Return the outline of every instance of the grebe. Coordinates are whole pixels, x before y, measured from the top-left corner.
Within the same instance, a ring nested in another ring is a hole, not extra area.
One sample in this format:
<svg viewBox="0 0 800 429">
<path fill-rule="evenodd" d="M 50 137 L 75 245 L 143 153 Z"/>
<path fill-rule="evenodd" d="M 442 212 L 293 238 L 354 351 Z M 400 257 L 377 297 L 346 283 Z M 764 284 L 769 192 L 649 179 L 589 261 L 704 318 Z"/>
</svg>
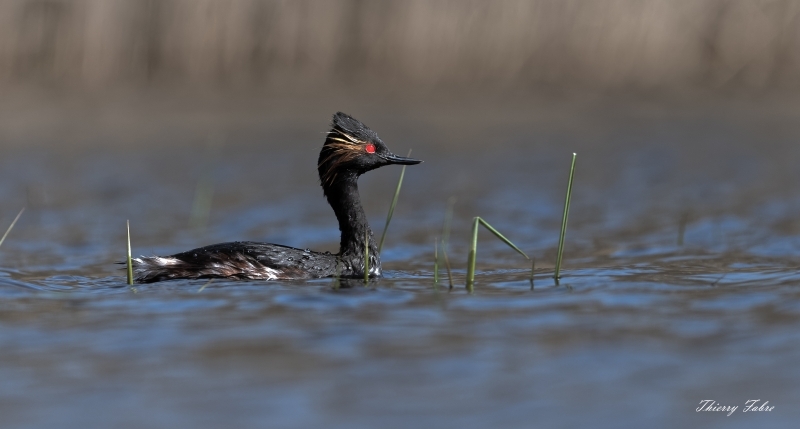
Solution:
<svg viewBox="0 0 800 429">
<path fill-rule="evenodd" d="M 324 195 L 336 215 L 341 233 L 339 254 L 323 253 L 274 244 L 251 242 L 231 242 L 212 245 L 168 256 L 139 257 L 132 260 L 137 283 L 148 283 L 174 279 L 222 278 L 260 280 L 301 279 L 328 277 L 338 274 L 344 277 L 364 277 L 365 234 L 369 236 L 369 275 L 376 278 L 382 275 L 379 251 L 360 201 L 357 183 L 358 177 L 368 171 L 390 164 L 413 165 L 423 161 L 393 155 L 375 132 L 351 116 L 338 112 L 333 116 L 332 127 L 319 154 L 318 171 Z"/>
</svg>

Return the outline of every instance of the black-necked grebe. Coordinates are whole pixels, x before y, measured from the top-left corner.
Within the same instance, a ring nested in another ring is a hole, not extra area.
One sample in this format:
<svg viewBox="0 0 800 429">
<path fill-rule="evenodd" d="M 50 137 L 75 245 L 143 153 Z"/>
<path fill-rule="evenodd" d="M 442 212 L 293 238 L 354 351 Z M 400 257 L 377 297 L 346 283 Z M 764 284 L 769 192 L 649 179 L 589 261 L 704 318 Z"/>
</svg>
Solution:
<svg viewBox="0 0 800 429">
<path fill-rule="evenodd" d="M 376 133 L 357 120 L 346 114 L 339 112 L 333 116 L 332 127 L 321 150 L 318 162 L 318 171 L 324 194 L 336 215 L 341 233 L 340 250 L 338 254 L 314 252 L 275 244 L 251 242 L 234 242 L 212 245 L 168 256 L 141 257 L 132 259 L 137 282 L 146 283 L 175 279 L 221 278 L 263 280 L 300 279 L 328 277 L 338 274 L 344 277 L 364 277 L 365 236 L 369 235 L 369 273 L 371 277 L 380 277 L 382 273 L 379 251 L 360 201 L 357 183 L 358 177 L 365 172 L 390 164 L 413 165 L 423 161 L 397 156 L 391 153 Z"/>
</svg>

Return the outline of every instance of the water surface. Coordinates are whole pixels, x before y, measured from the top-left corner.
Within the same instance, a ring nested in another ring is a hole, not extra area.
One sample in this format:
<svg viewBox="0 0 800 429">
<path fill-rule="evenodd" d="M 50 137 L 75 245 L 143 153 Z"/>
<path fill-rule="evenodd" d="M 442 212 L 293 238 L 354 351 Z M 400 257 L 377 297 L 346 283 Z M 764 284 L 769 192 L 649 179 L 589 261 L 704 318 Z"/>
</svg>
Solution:
<svg viewBox="0 0 800 429">
<path fill-rule="evenodd" d="M 0 423 L 5 427 L 617 427 L 624 422 L 635 427 L 785 427 L 800 418 L 800 271 L 800 203 L 796 111 L 783 104 L 761 108 L 722 105 L 690 110 L 637 105 L 575 105 L 550 114 L 512 109 L 491 116 L 478 108 L 430 109 L 428 118 L 410 111 L 354 110 L 399 155 L 411 150 L 426 163 L 409 168 L 383 253 L 385 279 L 338 290 L 330 279 L 290 282 L 176 281 L 128 287 L 116 262 L 124 259 L 125 220 L 131 220 L 134 254 L 168 254 L 222 241 L 255 240 L 336 252 L 339 231 L 316 181 L 315 162 L 329 116 L 299 115 L 292 122 L 258 121 L 218 112 L 210 133 L 167 120 L 134 138 L 121 133 L 117 142 L 105 130 L 116 130 L 100 112 L 97 130 L 82 123 L 64 129 L 64 139 L 6 126 L 9 143 L 0 162 L 0 225 L 5 228 L 23 205 L 28 208 L 0 250 Z M 529 263 L 487 233 L 480 236 L 475 294 L 467 294 L 463 288 L 470 221 L 479 214 L 534 257 L 537 269 L 532 288 Z M 380 233 L 400 168 L 384 168 L 360 179 L 362 195 L 373 228 Z M 579 153 L 562 283 L 556 287 L 551 276 L 571 152 Z M 456 288 L 433 284 L 433 248 L 450 197 L 456 198 L 449 253 Z M 705 398 L 741 408 L 734 414 L 694 411 Z M 741 413 L 747 399 L 761 399 L 777 407 L 770 413 Z"/>
</svg>

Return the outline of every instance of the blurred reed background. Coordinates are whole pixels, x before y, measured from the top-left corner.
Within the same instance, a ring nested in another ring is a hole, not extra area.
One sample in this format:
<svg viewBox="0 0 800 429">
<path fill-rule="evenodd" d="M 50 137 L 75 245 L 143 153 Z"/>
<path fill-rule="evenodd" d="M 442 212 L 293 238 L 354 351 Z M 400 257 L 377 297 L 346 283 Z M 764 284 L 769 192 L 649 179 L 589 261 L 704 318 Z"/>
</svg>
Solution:
<svg viewBox="0 0 800 429">
<path fill-rule="evenodd" d="M 410 89 L 491 90 L 501 88 L 524 91 L 545 87 L 625 90 L 675 88 L 780 90 L 800 88 L 800 2 L 793 0 L 611 0 L 596 1 L 522 0 L 467 1 L 423 0 L 5 0 L 0 3 L 0 87 L 27 86 L 68 87 L 86 91 L 122 85 L 168 85 L 183 88 L 260 88 L 295 91 L 321 90 L 332 85 L 351 87 L 380 87 L 403 91 Z"/>
</svg>

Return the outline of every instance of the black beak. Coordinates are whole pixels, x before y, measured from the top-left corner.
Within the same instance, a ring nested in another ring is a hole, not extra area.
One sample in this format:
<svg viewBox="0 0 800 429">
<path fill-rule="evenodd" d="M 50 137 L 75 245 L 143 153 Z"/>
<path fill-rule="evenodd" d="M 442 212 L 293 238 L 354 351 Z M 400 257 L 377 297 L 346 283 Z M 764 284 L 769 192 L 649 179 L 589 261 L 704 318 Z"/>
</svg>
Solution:
<svg viewBox="0 0 800 429">
<path fill-rule="evenodd" d="M 390 164 L 409 165 L 419 164 L 423 161 L 410 158 L 397 156 L 393 154 L 387 155 L 381 157 L 385 160 Z"/>
</svg>

